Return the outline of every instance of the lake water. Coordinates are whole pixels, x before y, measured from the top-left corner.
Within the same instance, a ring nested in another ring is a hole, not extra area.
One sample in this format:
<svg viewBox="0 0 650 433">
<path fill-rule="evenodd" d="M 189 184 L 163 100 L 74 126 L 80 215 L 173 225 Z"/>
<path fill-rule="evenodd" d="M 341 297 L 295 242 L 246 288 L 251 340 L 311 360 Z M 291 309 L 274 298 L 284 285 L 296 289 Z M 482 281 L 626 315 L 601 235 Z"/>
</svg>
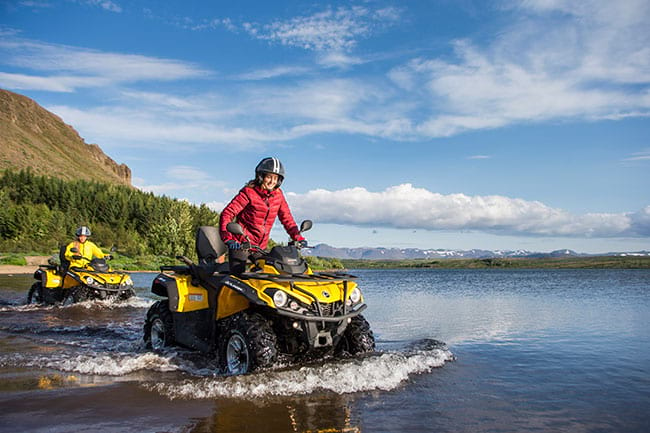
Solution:
<svg viewBox="0 0 650 433">
<path fill-rule="evenodd" d="M 133 274 L 138 296 L 122 305 L 91 302 L 67 307 L 21 306 L 31 281 L 30 276 L 0 276 L 0 431 L 6 432 L 400 432 L 650 432 L 650 270 L 356 270 L 369 307 L 365 314 L 376 335 L 378 352 L 366 358 L 290 367 L 241 377 L 214 376 L 214 361 L 180 349 L 157 355 L 144 350 L 141 331 L 146 310 L 153 301 L 147 290 L 154 274 Z"/>
</svg>

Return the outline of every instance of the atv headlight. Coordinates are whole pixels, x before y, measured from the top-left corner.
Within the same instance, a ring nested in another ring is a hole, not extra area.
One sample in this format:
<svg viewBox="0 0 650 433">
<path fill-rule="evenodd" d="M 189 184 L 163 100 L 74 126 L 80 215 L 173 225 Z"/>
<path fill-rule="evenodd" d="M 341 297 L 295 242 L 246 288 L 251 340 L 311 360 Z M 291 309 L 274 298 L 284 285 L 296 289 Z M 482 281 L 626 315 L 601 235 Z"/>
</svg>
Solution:
<svg viewBox="0 0 650 433">
<path fill-rule="evenodd" d="M 361 291 L 356 287 L 355 287 L 350 294 L 350 299 L 353 304 L 354 304 L 358 303 L 361 299 Z"/>
<path fill-rule="evenodd" d="M 130 276 L 128 276 L 123 282 L 122 284 L 128 286 L 132 286 L 133 284 L 133 282 Z"/>
<path fill-rule="evenodd" d="M 285 292 L 281 290 L 277 290 L 274 294 L 273 296 L 273 300 L 276 307 L 281 307 L 285 306 L 288 300 L 288 296 Z"/>
<path fill-rule="evenodd" d="M 86 281 L 85 279 L 87 285 L 91 285 L 95 284 L 95 280 L 90 276 L 86 277 Z"/>
</svg>

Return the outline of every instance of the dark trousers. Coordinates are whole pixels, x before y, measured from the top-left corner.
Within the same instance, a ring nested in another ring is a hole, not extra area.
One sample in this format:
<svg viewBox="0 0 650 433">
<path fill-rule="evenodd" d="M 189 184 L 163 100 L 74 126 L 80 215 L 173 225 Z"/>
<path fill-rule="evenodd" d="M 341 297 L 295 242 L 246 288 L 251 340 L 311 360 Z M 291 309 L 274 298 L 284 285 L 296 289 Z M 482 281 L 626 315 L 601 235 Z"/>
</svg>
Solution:
<svg viewBox="0 0 650 433">
<path fill-rule="evenodd" d="M 230 271 L 233 274 L 239 274 L 244 273 L 249 254 L 248 250 L 236 249 L 229 249 L 228 256 Z"/>
</svg>

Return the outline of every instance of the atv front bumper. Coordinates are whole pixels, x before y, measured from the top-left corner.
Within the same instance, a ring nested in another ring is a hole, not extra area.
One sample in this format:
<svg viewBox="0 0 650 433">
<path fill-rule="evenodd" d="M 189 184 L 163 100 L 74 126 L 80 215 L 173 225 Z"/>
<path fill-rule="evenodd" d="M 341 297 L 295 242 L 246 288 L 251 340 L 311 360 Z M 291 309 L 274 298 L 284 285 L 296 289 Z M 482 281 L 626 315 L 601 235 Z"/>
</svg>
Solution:
<svg viewBox="0 0 650 433">
<path fill-rule="evenodd" d="M 358 315 L 367 308 L 367 304 L 362 304 L 359 308 L 346 314 L 338 316 L 318 316 L 306 315 L 280 309 L 279 308 L 276 310 L 278 314 L 287 317 L 298 320 L 310 322 L 341 322 Z"/>
</svg>

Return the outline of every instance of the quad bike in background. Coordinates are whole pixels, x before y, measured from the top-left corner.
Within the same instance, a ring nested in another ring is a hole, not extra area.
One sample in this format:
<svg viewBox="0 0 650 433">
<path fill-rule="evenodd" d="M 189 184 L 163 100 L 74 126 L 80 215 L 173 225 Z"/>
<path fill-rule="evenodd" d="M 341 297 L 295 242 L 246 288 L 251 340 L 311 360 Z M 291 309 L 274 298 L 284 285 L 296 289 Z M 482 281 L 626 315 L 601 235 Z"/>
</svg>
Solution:
<svg viewBox="0 0 650 433">
<path fill-rule="evenodd" d="M 313 272 L 299 253 L 298 246 L 292 242 L 285 246 L 275 246 L 268 252 L 247 242 L 242 246 L 249 250 L 251 263 L 245 273 L 230 274 L 228 263 L 217 263 L 227 250 L 215 227 L 203 226 L 197 232 L 196 247 L 199 260 L 197 264 L 184 257 L 177 257 L 186 264 L 182 266 L 162 266 L 160 274 L 152 281 L 152 293 L 165 298 L 152 305 L 147 314 L 144 326 L 144 340 L 148 347 L 158 351 L 167 346 L 182 346 L 215 355 L 223 372 L 230 375 L 247 373 L 272 366 L 280 360 L 296 361 L 317 359 L 327 356 L 356 355 L 374 351 L 375 341 L 368 322 L 360 313 L 367 307 L 353 275 L 340 272 Z M 240 224 L 230 223 L 227 228 L 231 233 L 245 236 Z M 301 223 L 301 232 L 311 228 L 311 220 Z"/>
<path fill-rule="evenodd" d="M 83 268 L 71 267 L 69 262 L 65 257 L 65 246 L 60 248 L 59 255 L 60 265 L 52 260 L 47 264 L 40 265 L 34 274 L 35 282 L 28 291 L 27 304 L 36 303 L 49 305 L 58 304 L 69 304 L 91 300 L 125 300 L 135 295 L 132 278 L 126 273 L 112 270 L 107 263 L 106 259 L 86 259 L 86 263 Z"/>
</svg>

